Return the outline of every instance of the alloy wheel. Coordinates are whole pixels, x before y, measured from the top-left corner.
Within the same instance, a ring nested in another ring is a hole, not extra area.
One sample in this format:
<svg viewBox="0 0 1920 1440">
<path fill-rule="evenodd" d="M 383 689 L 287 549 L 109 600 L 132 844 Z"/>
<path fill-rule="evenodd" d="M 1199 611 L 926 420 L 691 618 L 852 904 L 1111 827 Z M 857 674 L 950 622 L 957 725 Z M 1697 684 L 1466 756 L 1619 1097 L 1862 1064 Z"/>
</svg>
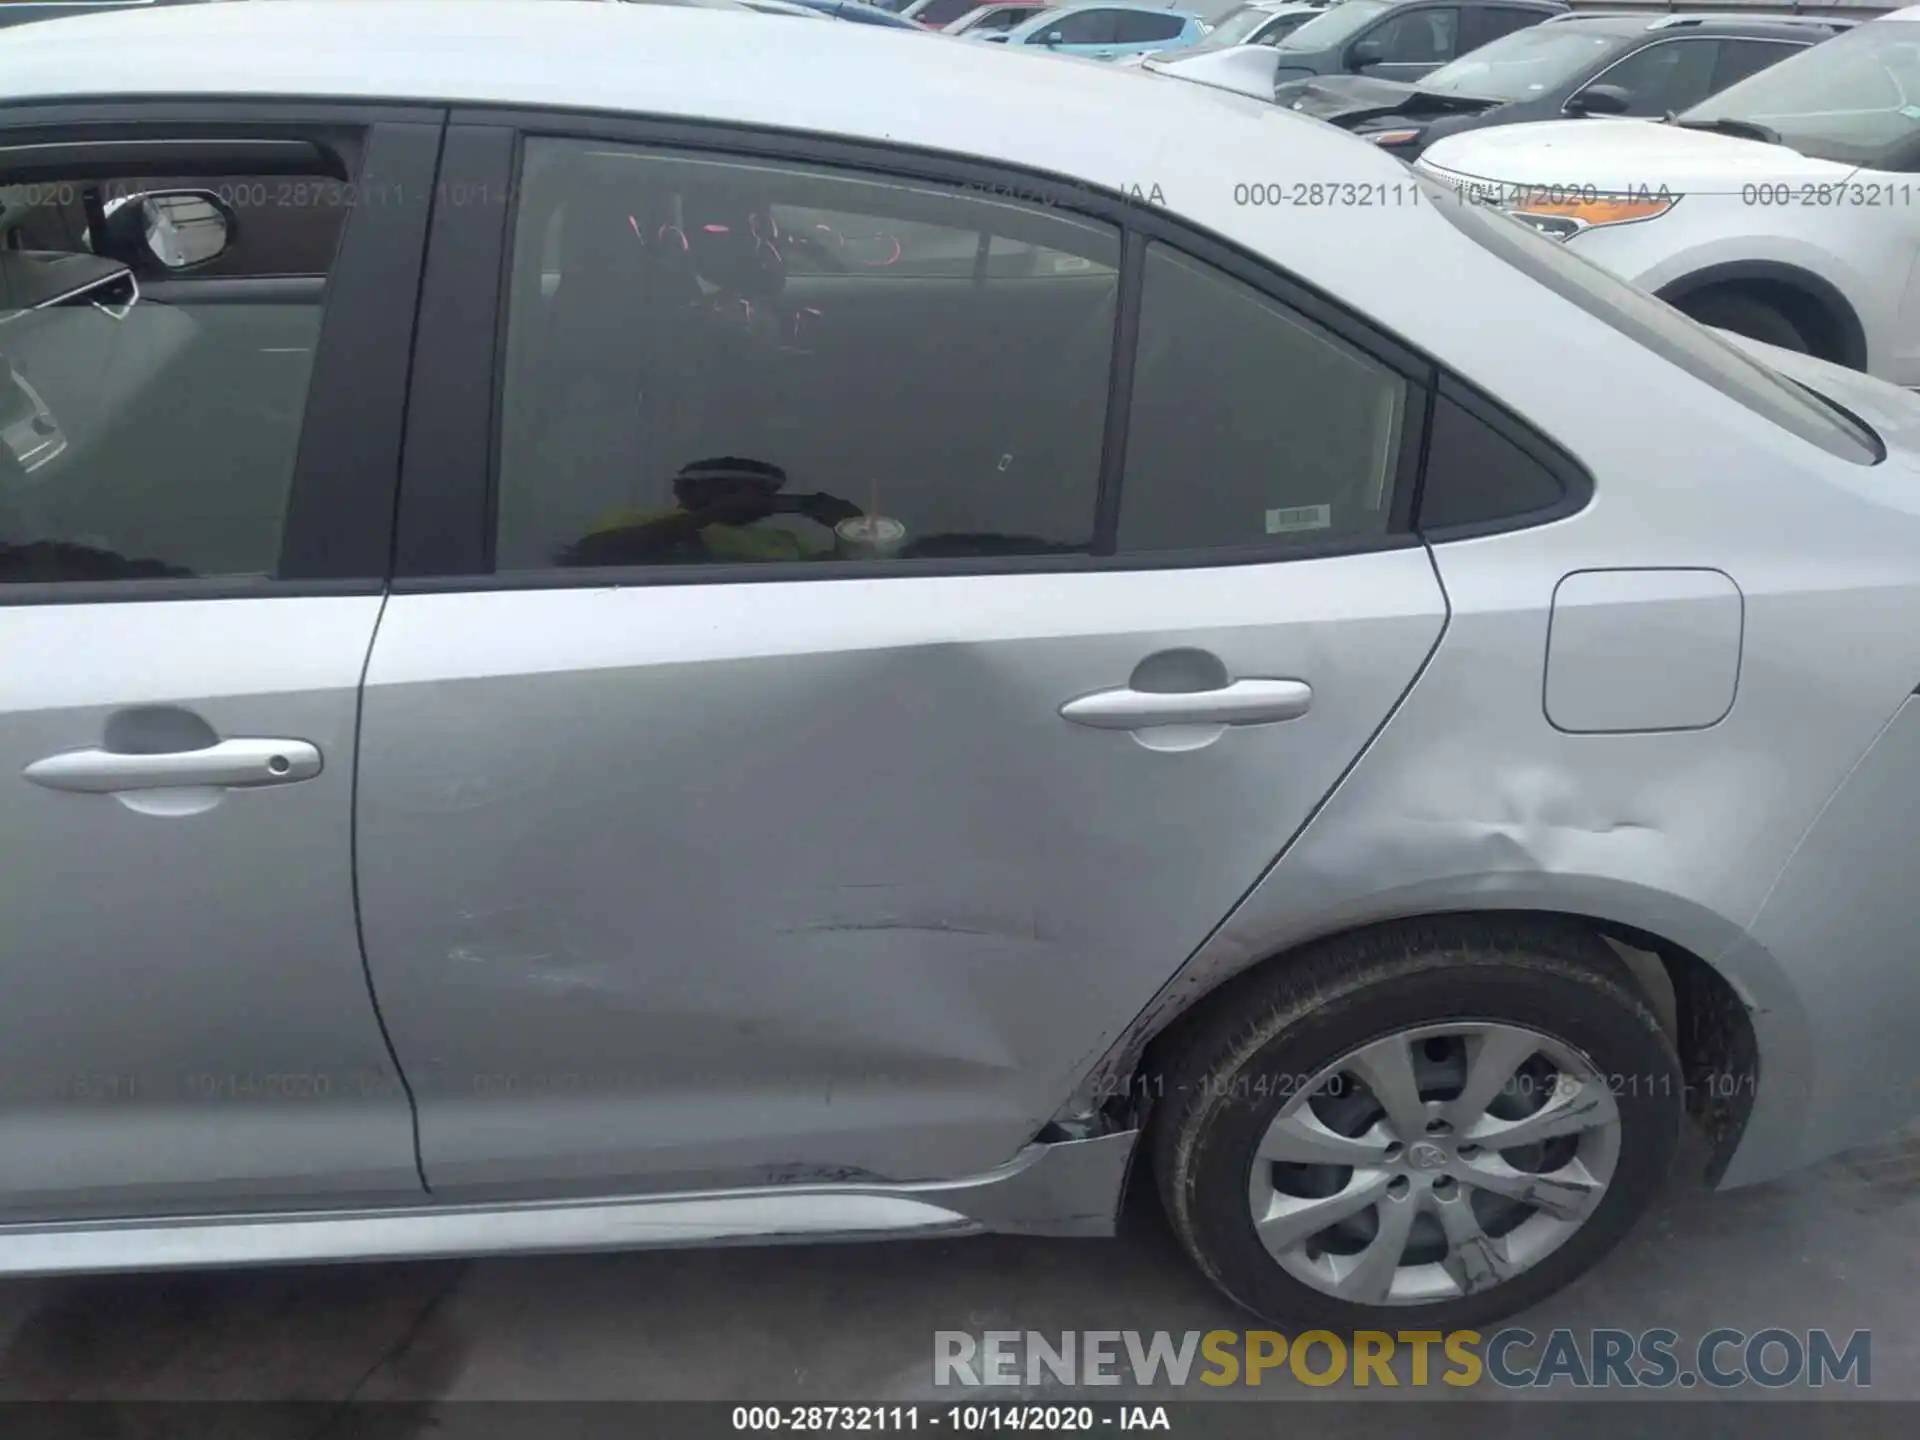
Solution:
<svg viewBox="0 0 1920 1440">
<path fill-rule="evenodd" d="M 1545 1034 L 1498 1022 L 1465 1021 L 1405 1029 L 1360 1046 L 1300 1084 L 1274 1116 L 1255 1151 L 1247 1187 L 1252 1220 L 1261 1243 L 1287 1273 L 1329 1296 L 1364 1305 L 1417 1305 L 1483 1292 L 1533 1267 L 1568 1241 L 1598 1209 L 1620 1153 L 1620 1114 L 1608 1084 L 1583 1054 Z"/>
</svg>

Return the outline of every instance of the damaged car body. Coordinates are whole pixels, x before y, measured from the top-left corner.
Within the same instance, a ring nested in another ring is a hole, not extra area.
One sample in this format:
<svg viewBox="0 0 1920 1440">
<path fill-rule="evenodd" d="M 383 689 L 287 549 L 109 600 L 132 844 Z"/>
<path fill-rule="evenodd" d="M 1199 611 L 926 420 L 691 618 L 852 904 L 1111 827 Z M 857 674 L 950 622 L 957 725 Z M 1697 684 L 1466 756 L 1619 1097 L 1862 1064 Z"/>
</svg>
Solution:
<svg viewBox="0 0 1920 1440">
<path fill-rule="evenodd" d="M 1229 91 L 848 27 L 800 27 L 718 104 L 692 63 L 752 18 L 652 6 L 480 6 L 455 57 L 436 4 L 208 5 L 0 34 L 0 271 L 17 317 L 0 324 L 18 394 L 0 435 L 0 539 L 39 558 L 0 583 L 0 951 L 14 988 L 0 1020 L 0 1274 L 976 1233 L 1111 1234 L 1126 1185 L 1152 1183 L 1199 1269 L 1258 1315 L 1342 1326 L 1473 1325 L 1540 1301 L 1604 1258 L 1659 1192 L 1691 1115 L 1722 1187 L 1759 1182 L 1903 1123 L 1915 1105 L 1912 849 L 1920 771 L 1920 400 L 1861 375 L 1717 334 L 1347 134 Z M 1246 199 L 1276 152 L 1298 183 L 1373 195 L 1372 206 Z"/>
</svg>

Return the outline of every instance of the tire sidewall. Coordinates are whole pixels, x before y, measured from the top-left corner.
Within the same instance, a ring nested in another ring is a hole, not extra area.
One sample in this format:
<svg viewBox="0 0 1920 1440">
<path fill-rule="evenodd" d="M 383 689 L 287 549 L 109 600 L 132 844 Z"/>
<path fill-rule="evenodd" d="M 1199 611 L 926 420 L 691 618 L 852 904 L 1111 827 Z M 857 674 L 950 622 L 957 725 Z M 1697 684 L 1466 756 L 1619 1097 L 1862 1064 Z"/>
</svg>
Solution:
<svg viewBox="0 0 1920 1440">
<path fill-rule="evenodd" d="M 1811 348 L 1807 339 L 1786 315 L 1765 302 L 1742 295 L 1704 296 L 1696 309 L 1688 308 L 1686 313 L 1703 324 L 1732 331 L 1755 340 L 1799 353 L 1810 354 Z"/>
<path fill-rule="evenodd" d="M 1352 1329 L 1445 1328 L 1469 1325 L 1525 1308 L 1561 1288 L 1611 1248 L 1634 1223 L 1664 1182 L 1676 1148 L 1683 1100 L 1681 1074 L 1670 1045 L 1645 1007 L 1623 1004 L 1613 988 L 1548 968 L 1441 965 L 1339 995 L 1282 1028 L 1236 1067 L 1216 1069 L 1206 1080 L 1211 1098 L 1183 1173 L 1195 1242 L 1215 1261 L 1215 1280 L 1240 1303 L 1262 1315 L 1308 1317 L 1318 1324 Z M 1542 1262 L 1492 1290 L 1427 1305 L 1362 1306 L 1339 1300 L 1289 1276 L 1264 1248 L 1255 1232 L 1247 1197 L 1254 1152 L 1271 1119 L 1312 1077 L 1357 1048 L 1399 1031 L 1455 1021 L 1508 1023 L 1541 1032 L 1580 1052 L 1608 1085 L 1619 1111 L 1622 1138 L 1615 1170 L 1600 1205 L 1579 1230 Z"/>
</svg>

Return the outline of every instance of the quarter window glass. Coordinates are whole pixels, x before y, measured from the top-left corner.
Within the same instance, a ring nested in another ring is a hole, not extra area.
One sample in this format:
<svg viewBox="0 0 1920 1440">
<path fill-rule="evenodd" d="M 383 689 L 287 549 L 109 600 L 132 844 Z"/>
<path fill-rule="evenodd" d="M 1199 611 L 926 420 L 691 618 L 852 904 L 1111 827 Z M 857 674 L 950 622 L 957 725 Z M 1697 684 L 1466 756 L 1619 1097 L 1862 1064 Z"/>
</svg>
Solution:
<svg viewBox="0 0 1920 1440">
<path fill-rule="evenodd" d="M 1528 451 L 1452 400 L 1442 395 L 1434 400 L 1431 428 L 1426 441 L 1426 461 L 1416 525 L 1424 531 L 1513 520 L 1550 509 L 1563 499 L 1565 491 L 1551 469 Z"/>
<path fill-rule="evenodd" d="M 498 568 L 952 557 L 1086 552 L 1091 543 L 1109 380 L 1118 275 L 1118 233 L 1051 212 L 909 182 L 892 183 L 810 168 L 720 160 L 562 140 L 533 140 L 526 147 L 510 289 L 498 478 Z"/>
<path fill-rule="evenodd" d="M 1403 377 L 1275 301 L 1173 250 L 1155 244 L 1147 256 L 1118 538 L 1122 552 L 1310 543 L 1386 532 L 1409 386 Z"/>
<path fill-rule="evenodd" d="M 323 176 L 243 178 L 199 175 L 108 180 L 44 177 L 0 188 L 0 423 L 0 583 L 168 578 L 268 578 L 277 563 L 323 311 L 325 282 L 345 216 L 350 188 Z M 184 190 L 214 195 L 239 222 L 228 228 L 203 199 L 155 202 L 171 221 L 154 232 L 171 262 L 196 261 L 177 271 L 119 243 L 138 244 L 114 218 L 145 194 Z M 84 269 L 105 258 L 129 263 L 133 279 L 35 309 L 46 274 Z M 90 206 L 108 222 L 98 237 L 87 222 Z"/>
</svg>

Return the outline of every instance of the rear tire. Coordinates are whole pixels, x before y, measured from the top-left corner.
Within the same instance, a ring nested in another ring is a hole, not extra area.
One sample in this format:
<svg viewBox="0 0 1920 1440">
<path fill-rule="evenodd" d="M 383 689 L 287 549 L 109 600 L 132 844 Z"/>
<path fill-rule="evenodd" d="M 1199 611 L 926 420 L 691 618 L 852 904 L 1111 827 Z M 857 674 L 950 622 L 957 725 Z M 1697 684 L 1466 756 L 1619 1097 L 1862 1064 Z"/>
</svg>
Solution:
<svg viewBox="0 0 1920 1440">
<path fill-rule="evenodd" d="M 1762 299 L 1737 291 L 1707 291 L 1695 297 L 1683 297 L 1677 308 L 1701 323 L 1798 353 L 1812 354 L 1812 346 L 1797 325 L 1782 312 Z"/>
<path fill-rule="evenodd" d="M 1528 1307 L 1561 1289 L 1613 1249 L 1661 1189 L 1676 1150 L 1683 1109 L 1681 1074 L 1673 1046 L 1626 967 L 1600 937 L 1575 922 L 1467 917 L 1396 924 L 1329 940 L 1229 986 L 1183 1032 L 1181 1049 L 1161 1074 L 1149 1141 L 1164 1206 L 1181 1241 L 1209 1279 L 1243 1307 L 1276 1324 L 1354 1330 L 1478 1326 Z M 1520 1148 L 1485 1141 L 1556 1132 Z M 1492 1092 L 1486 1075 L 1509 1077 Z"/>
</svg>

